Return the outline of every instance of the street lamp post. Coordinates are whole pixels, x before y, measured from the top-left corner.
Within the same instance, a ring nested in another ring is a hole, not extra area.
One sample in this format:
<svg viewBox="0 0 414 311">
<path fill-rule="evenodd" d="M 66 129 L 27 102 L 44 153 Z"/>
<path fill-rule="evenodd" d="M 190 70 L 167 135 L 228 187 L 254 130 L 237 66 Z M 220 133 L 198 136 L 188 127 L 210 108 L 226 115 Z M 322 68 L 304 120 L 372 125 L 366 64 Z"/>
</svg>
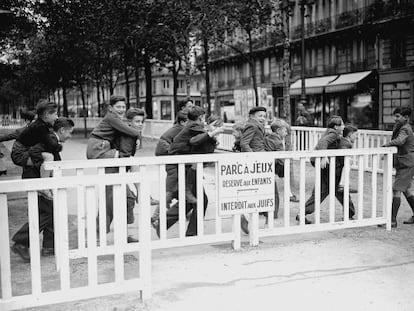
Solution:
<svg viewBox="0 0 414 311">
<path fill-rule="evenodd" d="M 301 23 L 301 98 L 300 103 L 305 104 L 306 102 L 306 96 L 305 75 L 305 5 L 310 5 L 314 4 L 314 0 L 300 0 L 299 5 L 300 5 Z"/>
</svg>

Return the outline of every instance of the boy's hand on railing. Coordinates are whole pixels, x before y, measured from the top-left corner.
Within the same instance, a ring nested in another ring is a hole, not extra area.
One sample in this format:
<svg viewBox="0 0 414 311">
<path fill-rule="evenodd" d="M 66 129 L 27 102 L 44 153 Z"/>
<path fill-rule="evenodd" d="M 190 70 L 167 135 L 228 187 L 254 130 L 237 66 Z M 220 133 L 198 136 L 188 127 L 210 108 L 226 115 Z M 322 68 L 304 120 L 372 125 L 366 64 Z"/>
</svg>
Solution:
<svg viewBox="0 0 414 311">
<path fill-rule="evenodd" d="M 322 158 L 321 159 L 321 168 L 324 168 L 322 169 L 326 168 L 326 167 L 329 163 L 329 159 L 326 157 Z"/>
<path fill-rule="evenodd" d="M 208 134 L 212 137 L 213 137 L 224 132 L 224 127 L 219 127 L 215 128 L 212 132 L 211 130 Z"/>
</svg>

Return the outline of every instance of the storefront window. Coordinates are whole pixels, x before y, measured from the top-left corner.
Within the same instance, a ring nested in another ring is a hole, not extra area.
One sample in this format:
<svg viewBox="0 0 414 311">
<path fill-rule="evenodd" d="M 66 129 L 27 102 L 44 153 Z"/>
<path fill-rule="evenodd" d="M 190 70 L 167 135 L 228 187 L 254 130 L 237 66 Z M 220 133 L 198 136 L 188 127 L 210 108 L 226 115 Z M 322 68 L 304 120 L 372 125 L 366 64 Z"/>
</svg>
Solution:
<svg viewBox="0 0 414 311">
<path fill-rule="evenodd" d="M 359 94 L 354 96 L 352 101 L 350 105 L 349 118 L 350 123 L 351 123 L 359 128 L 373 129 L 373 123 L 375 115 L 373 108 L 373 103 L 371 94 Z"/>
<path fill-rule="evenodd" d="M 172 112 L 171 101 L 161 101 L 161 120 L 171 120 L 172 118 Z"/>
</svg>

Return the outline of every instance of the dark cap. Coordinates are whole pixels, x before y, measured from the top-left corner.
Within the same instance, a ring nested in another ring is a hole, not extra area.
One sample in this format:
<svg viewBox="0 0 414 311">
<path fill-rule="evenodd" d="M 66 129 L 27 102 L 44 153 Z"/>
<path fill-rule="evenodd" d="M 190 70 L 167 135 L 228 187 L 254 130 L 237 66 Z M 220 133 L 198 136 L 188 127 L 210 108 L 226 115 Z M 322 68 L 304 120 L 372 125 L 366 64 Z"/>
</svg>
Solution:
<svg viewBox="0 0 414 311">
<path fill-rule="evenodd" d="M 267 111 L 265 107 L 254 107 L 250 109 L 249 114 L 250 115 L 251 115 L 259 111 L 263 111 L 265 112 Z"/>
</svg>

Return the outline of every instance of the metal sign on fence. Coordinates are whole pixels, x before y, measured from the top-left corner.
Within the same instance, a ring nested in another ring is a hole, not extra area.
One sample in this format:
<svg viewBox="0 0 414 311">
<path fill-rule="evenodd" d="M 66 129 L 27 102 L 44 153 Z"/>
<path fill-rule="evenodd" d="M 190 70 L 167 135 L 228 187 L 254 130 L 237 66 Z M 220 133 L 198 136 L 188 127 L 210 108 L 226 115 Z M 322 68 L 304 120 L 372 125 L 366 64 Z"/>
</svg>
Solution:
<svg viewBox="0 0 414 311">
<path fill-rule="evenodd" d="M 251 156 L 249 157 L 240 157 L 240 161 L 223 160 L 219 161 L 219 199 L 219 216 L 249 213 L 270 211 L 274 210 L 275 200 L 274 184 L 275 168 L 274 159 L 266 159 L 258 160 Z"/>
</svg>

